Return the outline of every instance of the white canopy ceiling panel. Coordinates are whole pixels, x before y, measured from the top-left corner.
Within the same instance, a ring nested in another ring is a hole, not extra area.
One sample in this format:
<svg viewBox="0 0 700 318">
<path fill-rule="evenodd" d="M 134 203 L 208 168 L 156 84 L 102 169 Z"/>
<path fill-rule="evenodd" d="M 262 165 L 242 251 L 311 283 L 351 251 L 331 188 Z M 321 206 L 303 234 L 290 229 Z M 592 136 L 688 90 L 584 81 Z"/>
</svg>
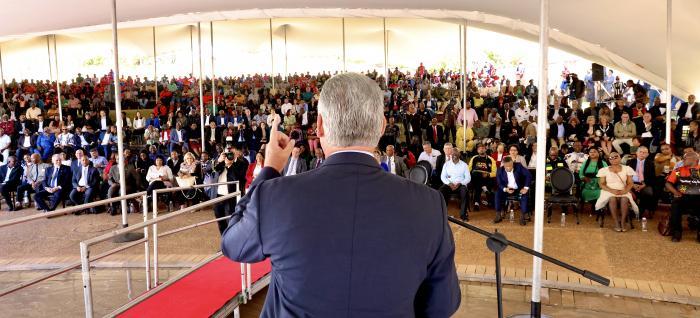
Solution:
<svg viewBox="0 0 700 318">
<path fill-rule="evenodd" d="M 373 1 L 369 0 L 339 1 L 304 0 L 300 1 L 263 0 L 251 2 L 223 0 L 174 1 L 156 0 L 118 0 L 118 15 L 121 28 L 228 20 L 271 18 L 330 17 L 374 17 L 449 19 L 468 19 L 478 27 L 534 39 L 538 31 L 538 0 L 500 0 L 496 1 L 464 0 L 460 1 L 444 0 L 423 1 L 407 0 Z M 665 87 L 665 51 L 666 1 L 660 0 L 558 0 L 550 3 L 551 45 L 644 79 L 658 87 Z M 0 16 L 0 40 L 43 34 L 103 30 L 109 28 L 109 6 L 104 1 L 84 0 L 26 0 L 22 1 L 4 1 Z M 700 0 L 673 0 L 673 53 L 674 96 L 700 92 L 700 28 Z"/>
</svg>

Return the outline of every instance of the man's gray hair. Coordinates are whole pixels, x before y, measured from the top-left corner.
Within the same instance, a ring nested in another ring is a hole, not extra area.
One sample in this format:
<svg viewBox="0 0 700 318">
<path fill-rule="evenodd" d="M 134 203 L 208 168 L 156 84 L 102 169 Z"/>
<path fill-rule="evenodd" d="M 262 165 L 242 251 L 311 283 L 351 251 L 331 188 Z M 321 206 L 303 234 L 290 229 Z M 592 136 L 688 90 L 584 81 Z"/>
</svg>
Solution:
<svg viewBox="0 0 700 318">
<path fill-rule="evenodd" d="M 362 146 L 376 147 L 384 129 L 383 118 L 383 94 L 376 82 L 364 75 L 357 73 L 344 73 L 332 77 L 324 83 L 319 99 L 318 110 L 323 119 L 323 124 L 327 142 L 331 145 L 337 147 Z"/>
</svg>

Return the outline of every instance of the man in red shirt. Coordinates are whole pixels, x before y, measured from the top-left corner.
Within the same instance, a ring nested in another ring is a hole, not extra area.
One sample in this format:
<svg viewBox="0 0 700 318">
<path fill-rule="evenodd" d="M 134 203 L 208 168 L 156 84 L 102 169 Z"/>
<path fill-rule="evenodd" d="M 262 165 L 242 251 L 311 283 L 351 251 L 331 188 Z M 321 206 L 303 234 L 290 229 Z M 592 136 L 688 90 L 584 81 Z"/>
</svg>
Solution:
<svg viewBox="0 0 700 318">
<path fill-rule="evenodd" d="M 700 202 L 700 166 L 698 163 L 698 154 L 695 152 L 689 152 L 684 155 L 683 165 L 670 173 L 666 181 L 666 189 L 673 194 L 674 198 L 672 204 L 670 222 L 670 228 L 672 236 L 672 242 L 680 242 L 682 235 L 682 217 L 684 210 L 690 209 L 695 213 L 700 211 L 697 207 L 698 202 Z M 700 230 L 697 238 L 700 243 Z"/>
</svg>

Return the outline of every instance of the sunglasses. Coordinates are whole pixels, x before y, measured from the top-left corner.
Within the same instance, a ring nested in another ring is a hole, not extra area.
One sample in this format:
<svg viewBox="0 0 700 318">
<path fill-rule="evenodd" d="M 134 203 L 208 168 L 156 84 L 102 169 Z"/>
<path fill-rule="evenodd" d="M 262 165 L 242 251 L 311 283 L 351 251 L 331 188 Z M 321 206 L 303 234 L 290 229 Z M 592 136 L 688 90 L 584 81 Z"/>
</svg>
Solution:
<svg viewBox="0 0 700 318">
<path fill-rule="evenodd" d="M 620 157 L 618 156 L 611 156 L 608 158 L 612 160 L 613 159 L 620 159 Z"/>
</svg>

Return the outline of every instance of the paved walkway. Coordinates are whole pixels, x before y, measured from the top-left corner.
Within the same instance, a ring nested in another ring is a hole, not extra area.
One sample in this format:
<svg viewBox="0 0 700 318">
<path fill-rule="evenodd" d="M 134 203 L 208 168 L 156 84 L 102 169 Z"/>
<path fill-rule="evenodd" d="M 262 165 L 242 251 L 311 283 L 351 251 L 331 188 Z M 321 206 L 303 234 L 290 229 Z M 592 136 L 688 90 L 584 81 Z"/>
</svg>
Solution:
<svg viewBox="0 0 700 318">
<path fill-rule="evenodd" d="M 700 317 L 700 312 L 697 307 L 624 297 L 610 296 L 593 293 L 587 293 L 545 288 L 542 293 L 542 310 L 544 314 L 559 318 L 575 317 L 580 318 L 584 317 L 599 318 L 656 317 L 660 318 L 673 317 Z M 496 292 L 494 284 L 473 282 L 462 282 L 460 286 L 462 293 L 462 301 L 460 307 L 453 317 L 458 318 L 465 317 L 497 317 L 497 309 Z M 504 302 L 504 316 L 529 313 L 530 307 L 530 291 L 529 287 L 508 285 L 503 288 Z M 264 303 L 264 297 L 267 292 L 267 287 L 255 295 L 249 303 L 241 306 L 241 318 L 247 318 L 258 317 Z"/>
<path fill-rule="evenodd" d="M 656 220 L 649 221 L 649 232 L 643 232 L 638 228 L 626 233 L 618 233 L 610 230 L 611 221 L 602 230 L 586 212 L 581 214 L 581 224 L 576 226 L 573 215 L 568 216 L 566 227 L 560 227 L 559 216 L 556 212 L 551 224 L 545 223 L 544 239 L 544 252 L 572 264 L 611 278 L 611 288 L 607 289 L 551 264 L 543 263 L 545 286 L 577 292 L 599 293 L 700 305 L 700 275 L 692 275 L 700 262 L 700 246 L 687 231 L 682 243 L 671 243 L 669 239 L 656 233 Z M 39 270 L 64 267 L 79 260 L 78 242 L 120 228 L 120 217 L 100 214 L 96 215 L 69 216 L 41 220 L 5 228 L 0 231 L 0 240 L 6 243 L 0 245 L 0 271 Z M 204 259 L 219 249 L 219 235 L 214 223 L 164 238 L 159 241 L 160 268 L 188 267 Z M 493 255 L 485 246 L 484 238 L 465 229 L 452 225 L 457 248 L 456 259 L 460 276 L 465 281 L 492 282 L 494 270 Z M 497 229 L 510 239 L 529 247 L 532 243 L 532 224 L 522 226 L 506 221 L 497 225 L 492 224 L 493 209 L 471 213 L 471 223 L 492 231 Z M 531 275 L 532 258 L 512 248 L 508 248 L 503 254 L 504 280 L 512 285 L 525 284 Z M 92 264 L 99 268 L 133 267 L 135 272 L 141 272 L 144 265 L 143 243 Z M 196 212 L 165 222 L 158 227 L 161 233 L 179 227 L 212 219 L 214 214 L 209 210 Z M 95 246 L 91 256 L 121 245 L 106 241 Z M 0 220 L 37 213 L 31 210 L 9 213 L 0 211 Z M 133 224 L 143 221 L 143 215 L 129 215 L 129 222 Z M 42 283 L 27 290 L 43 290 L 52 284 Z M 450 214 L 457 217 L 456 202 L 450 202 Z"/>
</svg>

